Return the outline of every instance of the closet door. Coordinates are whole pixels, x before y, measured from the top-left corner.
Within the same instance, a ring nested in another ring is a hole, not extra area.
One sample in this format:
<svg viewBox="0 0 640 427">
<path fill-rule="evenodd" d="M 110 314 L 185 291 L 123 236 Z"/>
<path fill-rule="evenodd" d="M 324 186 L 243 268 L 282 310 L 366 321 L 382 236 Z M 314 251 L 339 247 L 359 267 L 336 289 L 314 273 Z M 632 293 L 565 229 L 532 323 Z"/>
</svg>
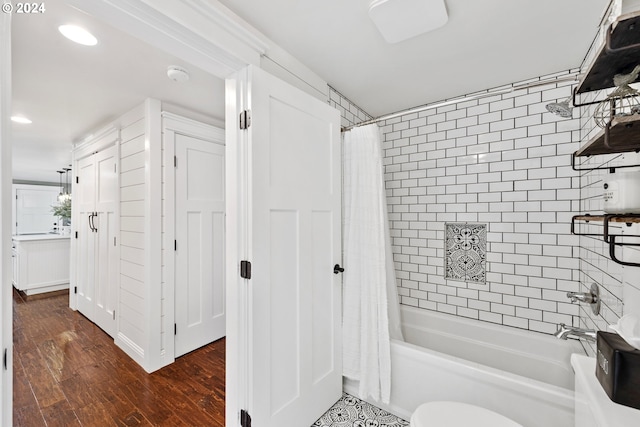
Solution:
<svg viewBox="0 0 640 427">
<path fill-rule="evenodd" d="M 176 201 L 175 205 L 176 221 L 176 229 L 175 312 L 176 331 L 175 340 L 175 356 L 177 357 L 225 336 L 224 249 L 225 173 L 224 146 L 185 135 L 175 135 L 175 150 L 177 161 L 175 180 Z"/>
<path fill-rule="evenodd" d="M 117 147 L 113 146 L 95 154 L 95 214 L 93 221 L 96 250 L 95 264 L 94 313 L 93 321 L 109 335 L 114 336 L 116 329 L 115 310 L 117 302 L 117 287 L 119 271 L 117 232 L 118 228 L 117 209 L 119 200 L 118 189 L 117 157 L 118 153 Z"/>
<path fill-rule="evenodd" d="M 89 319 L 94 319 L 94 303 L 96 240 L 92 225 L 95 213 L 95 157 L 91 155 L 78 161 L 76 166 L 78 181 L 73 197 L 73 203 L 77 206 L 78 212 L 76 219 L 79 222 L 76 227 L 77 233 L 77 248 L 76 279 L 77 309 Z"/>
</svg>

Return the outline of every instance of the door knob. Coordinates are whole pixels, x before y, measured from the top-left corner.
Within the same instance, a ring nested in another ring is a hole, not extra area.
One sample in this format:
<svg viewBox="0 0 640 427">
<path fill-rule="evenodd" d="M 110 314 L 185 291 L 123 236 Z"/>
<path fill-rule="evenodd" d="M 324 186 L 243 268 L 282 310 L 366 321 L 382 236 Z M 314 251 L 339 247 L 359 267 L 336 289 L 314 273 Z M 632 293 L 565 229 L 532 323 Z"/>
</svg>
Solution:
<svg viewBox="0 0 640 427">
<path fill-rule="evenodd" d="M 333 269 L 333 273 L 336 274 L 344 272 L 344 268 L 342 268 L 339 264 L 335 264 Z"/>
</svg>

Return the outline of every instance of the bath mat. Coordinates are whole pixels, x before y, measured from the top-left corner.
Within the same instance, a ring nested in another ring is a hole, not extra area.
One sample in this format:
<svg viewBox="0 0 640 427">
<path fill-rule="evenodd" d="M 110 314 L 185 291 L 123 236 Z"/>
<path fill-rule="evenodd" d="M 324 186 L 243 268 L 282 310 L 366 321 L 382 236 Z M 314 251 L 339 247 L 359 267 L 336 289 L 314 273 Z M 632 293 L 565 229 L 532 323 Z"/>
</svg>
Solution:
<svg viewBox="0 0 640 427">
<path fill-rule="evenodd" d="M 321 417 L 310 427 L 400 427 L 409 426 L 409 422 L 405 421 L 398 417 L 344 392 L 342 398 L 335 404 Z"/>
</svg>

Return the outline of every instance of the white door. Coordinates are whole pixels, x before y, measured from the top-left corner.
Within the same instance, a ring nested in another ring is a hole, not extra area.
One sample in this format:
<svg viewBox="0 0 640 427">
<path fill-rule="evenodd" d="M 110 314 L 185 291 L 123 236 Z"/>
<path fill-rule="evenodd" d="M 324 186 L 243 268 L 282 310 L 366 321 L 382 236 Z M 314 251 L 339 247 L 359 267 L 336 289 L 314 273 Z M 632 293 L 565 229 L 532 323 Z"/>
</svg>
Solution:
<svg viewBox="0 0 640 427">
<path fill-rule="evenodd" d="M 77 225 L 74 224 L 77 234 L 77 271 L 76 279 L 77 309 L 89 319 L 94 319 L 94 304 L 96 239 L 92 224 L 95 213 L 95 157 L 91 155 L 78 161 L 76 167 L 78 182 L 72 202 L 78 206 Z"/>
<path fill-rule="evenodd" d="M 177 134 L 175 138 L 175 149 L 176 157 L 175 180 L 176 249 L 175 288 L 175 321 L 176 325 L 175 346 L 175 356 L 177 357 L 225 336 L 224 250 L 225 170 L 225 149 L 222 145 L 188 136 Z"/>
<path fill-rule="evenodd" d="M 339 112 L 329 106 L 257 68 L 249 67 L 247 73 L 249 91 L 247 105 L 251 113 L 251 125 L 246 132 L 248 243 L 248 256 L 252 266 L 251 278 L 247 282 L 247 327 L 248 355 L 246 408 L 254 425 L 262 427 L 297 427 L 310 425 L 338 400 L 342 391 L 341 346 L 341 275 L 333 274 L 333 266 L 341 262 L 341 157 Z"/>
<path fill-rule="evenodd" d="M 16 234 L 47 233 L 54 230 L 55 226 L 59 219 L 52 212 L 52 206 L 57 205 L 60 187 L 56 187 L 38 186 L 42 188 L 16 188 L 16 204 L 15 217 Z"/>
<path fill-rule="evenodd" d="M 117 235 L 118 226 L 117 207 L 119 200 L 119 185 L 117 169 L 117 159 L 118 151 L 116 145 L 95 154 L 95 214 L 92 220 L 95 235 L 96 255 L 95 261 L 94 316 L 91 320 L 111 336 L 114 336 L 116 329 L 115 311 L 117 302 L 117 287 L 119 271 L 119 263 Z"/>
</svg>

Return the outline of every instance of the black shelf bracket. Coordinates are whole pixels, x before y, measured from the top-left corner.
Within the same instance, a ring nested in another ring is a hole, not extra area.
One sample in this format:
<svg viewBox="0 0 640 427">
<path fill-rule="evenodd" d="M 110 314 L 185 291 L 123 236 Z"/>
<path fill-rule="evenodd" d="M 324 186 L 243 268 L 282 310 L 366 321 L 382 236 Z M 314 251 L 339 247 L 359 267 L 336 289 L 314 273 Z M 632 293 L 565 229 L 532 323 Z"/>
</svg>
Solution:
<svg viewBox="0 0 640 427">
<path fill-rule="evenodd" d="M 640 235 L 633 235 L 611 234 L 609 225 L 614 219 L 616 223 L 625 224 L 628 228 L 634 223 L 640 223 L 640 214 L 606 214 L 602 216 L 593 216 L 593 219 L 588 219 L 592 215 L 587 214 L 583 215 L 573 215 L 571 222 L 571 234 L 581 236 L 600 237 L 609 247 L 609 254 L 611 259 L 617 263 L 626 266 L 640 267 L 640 263 L 630 262 L 624 261 L 619 259 L 616 254 L 616 247 L 621 246 L 640 247 L 640 243 L 622 242 L 616 238 L 640 238 Z M 579 233 L 576 226 L 577 221 L 588 223 L 592 221 L 603 222 L 603 233 Z M 624 219 L 637 219 L 637 221 L 625 222 Z"/>
<path fill-rule="evenodd" d="M 629 262 L 621 260 L 617 258 L 615 250 L 616 246 L 625 246 L 625 244 L 615 242 L 615 237 L 617 236 L 610 236 L 611 240 L 609 244 L 609 253 L 610 257 L 613 261 L 617 263 L 625 266 L 640 267 L 640 263 Z M 635 245 L 633 246 L 637 246 L 639 245 Z"/>
</svg>

